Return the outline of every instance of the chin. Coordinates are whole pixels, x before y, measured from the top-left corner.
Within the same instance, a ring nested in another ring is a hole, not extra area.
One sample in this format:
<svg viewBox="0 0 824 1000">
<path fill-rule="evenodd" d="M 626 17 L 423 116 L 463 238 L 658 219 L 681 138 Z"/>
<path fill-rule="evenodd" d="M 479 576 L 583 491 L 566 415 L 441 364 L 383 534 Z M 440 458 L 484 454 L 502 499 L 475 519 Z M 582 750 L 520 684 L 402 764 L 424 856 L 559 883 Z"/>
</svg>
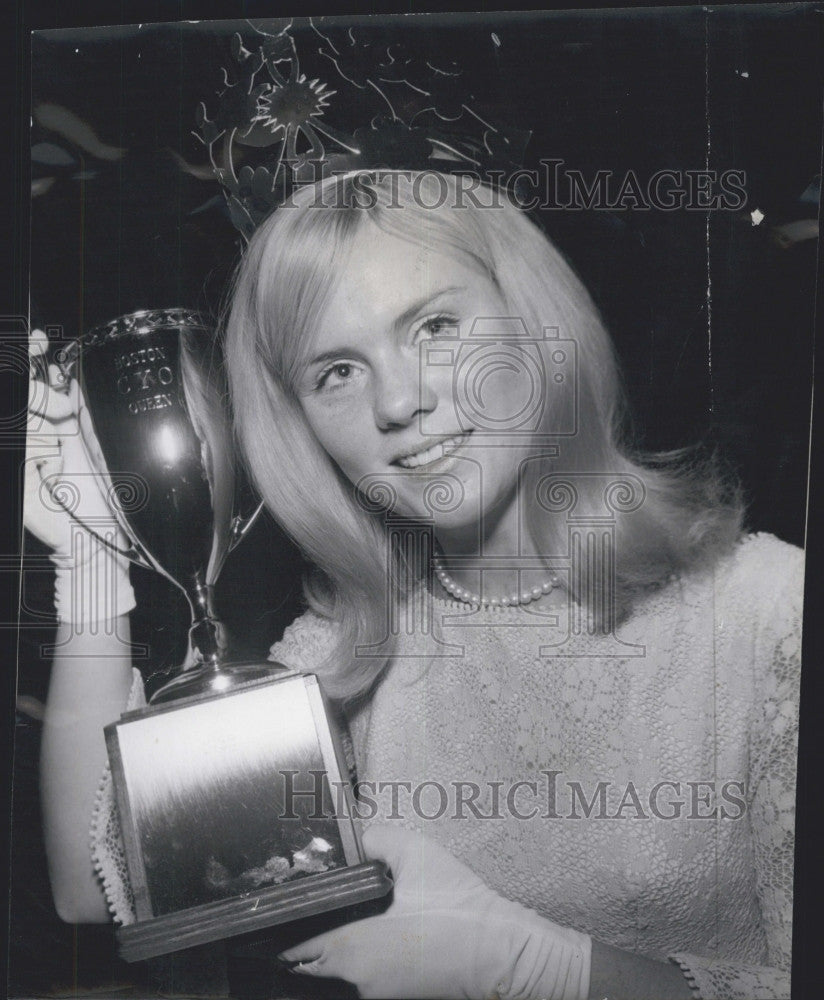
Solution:
<svg viewBox="0 0 824 1000">
<path fill-rule="evenodd" d="M 482 463 L 474 457 L 468 460 L 463 457 L 454 461 L 447 468 L 400 471 L 397 467 L 388 467 L 383 472 L 364 475 L 357 481 L 359 488 L 369 501 L 386 508 L 386 518 L 398 517 L 409 518 L 424 524 L 431 523 L 437 531 L 460 534 L 467 537 L 478 533 L 482 524 L 495 517 L 495 512 L 512 501 L 517 482 L 517 470 L 510 476 L 501 476 L 501 469 L 495 469 L 485 483 Z"/>
<path fill-rule="evenodd" d="M 432 522 L 436 527 L 445 530 L 465 530 L 481 521 L 482 506 L 480 497 L 474 483 L 467 483 L 457 475 L 418 476 L 411 489 L 406 488 L 399 489 L 394 509 L 396 513 L 424 522 Z"/>
</svg>

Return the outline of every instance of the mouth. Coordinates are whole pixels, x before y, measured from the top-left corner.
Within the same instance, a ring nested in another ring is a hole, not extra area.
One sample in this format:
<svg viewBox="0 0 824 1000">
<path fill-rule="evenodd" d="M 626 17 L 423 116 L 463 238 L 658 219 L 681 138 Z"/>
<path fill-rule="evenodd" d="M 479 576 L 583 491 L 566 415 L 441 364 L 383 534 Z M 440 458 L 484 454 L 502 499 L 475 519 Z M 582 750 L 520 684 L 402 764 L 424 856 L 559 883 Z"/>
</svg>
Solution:
<svg viewBox="0 0 824 1000">
<path fill-rule="evenodd" d="M 442 438 L 436 443 L 418 451 L 393 459 L 391 464 L 397 465 L 403 468 L 412 469 L 430 465 L 460 448 L 469 438 L 472 432 L 470 431 Z"/>
</svg>

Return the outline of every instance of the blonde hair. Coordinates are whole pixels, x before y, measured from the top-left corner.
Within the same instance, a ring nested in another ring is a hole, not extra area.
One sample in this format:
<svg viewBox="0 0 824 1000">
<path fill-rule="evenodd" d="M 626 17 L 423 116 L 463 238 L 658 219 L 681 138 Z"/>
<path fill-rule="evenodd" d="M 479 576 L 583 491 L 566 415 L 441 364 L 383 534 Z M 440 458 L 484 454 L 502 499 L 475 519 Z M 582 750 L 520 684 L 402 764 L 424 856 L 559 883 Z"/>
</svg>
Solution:
<svg viewBox="0 0 824 1000">
<path fill-rule="evenodd" d="M 329 695 L 348 700 L 365 692 L 378 679 L 388 659 L 356 656 L 355 648 L 384 638 L 387 589 L 403 588 L 401 573 L 387 572 L 387 535 L 382 516 L 366 509 L 310 431 L 295 391 L 310 337 L 356 232 L 369 220 L 385 232 L 468 259 L 495 283 L 512 317 L 520 317 L 530 332 L 556 327 L 577 346 L 578 421 L 575 434 L 554 439 L 561 446 L 557 460 L 538 453 L 524 468 L 520 496 L 545 498 L 524 508 L 524 521 L 542 555 L 559 555 L 569 548 L 567 519 L 546 513 L 575 506 L 576 518 L 602 515 L 610 487 L 619 500 L 610 507 L 614 523 L 614 612 L 604 612 L 600 583 L 582 562 L 570 582 L 576 598 L 600 607 L 596 615 L 605 629 L 629 613 L 639 589 L 673 574 L 713 561 L 740 537 L 742 514 L 740 496 L 711 462 L 684 451 L 641 457 L 633 454 L 623 435 L 625 403 L 612 343 L 590 297 L 566 260 L 521 210 L 501 196 L 492 208 L 462 204 L 455 177 L 383 171 L 338 176 L 301 191 L 257 230 L 237 271 L 225 328 L 227 365 L 237 433 L 251 476 L 269 510 L 314 566 L 303 581 L 309 607 L 338 623 L 336 649 L 317 670 Z M 551 399 L 544 409 L 542 428 L 551 436 L 559 412 Z M 561 392 L 551 394 L 560 406 L 570 399 Z M 637 485 L 642 495 L 638 503 L 628 496 Z"/>
</svg>

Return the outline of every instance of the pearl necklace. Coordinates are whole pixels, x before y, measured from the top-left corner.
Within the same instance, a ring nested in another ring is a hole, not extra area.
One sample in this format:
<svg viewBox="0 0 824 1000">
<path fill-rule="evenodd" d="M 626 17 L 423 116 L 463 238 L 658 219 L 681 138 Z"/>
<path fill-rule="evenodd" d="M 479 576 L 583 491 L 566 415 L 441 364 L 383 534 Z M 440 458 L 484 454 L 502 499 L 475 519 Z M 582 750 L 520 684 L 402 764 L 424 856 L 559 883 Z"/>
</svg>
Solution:
<svg viewBox="0 0 824 1000">
<path fill-rule="evenodd" d="M 524 591 L 498 597 L 485 597 L 461 587 L 447 574 L 438 556 L 433 556 L 433 563 L 436 576 L 441 586 L 457 600 L 467 604 L 482 607 L 513 606 L 529 604 L 550 593 L 559 583 L 558 577 L 554 574 L 547 580 L 540 585 Z"/>
</svg>

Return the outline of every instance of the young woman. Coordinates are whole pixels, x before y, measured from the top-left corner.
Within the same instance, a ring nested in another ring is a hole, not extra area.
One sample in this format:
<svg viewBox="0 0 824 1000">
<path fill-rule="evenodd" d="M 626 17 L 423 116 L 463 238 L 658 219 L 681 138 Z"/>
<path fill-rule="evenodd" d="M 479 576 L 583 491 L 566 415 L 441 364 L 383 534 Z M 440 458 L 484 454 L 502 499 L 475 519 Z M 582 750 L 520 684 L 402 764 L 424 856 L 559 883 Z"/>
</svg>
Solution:
<svg viewBox="0 0 824 1000">
<path fill-rule="evenodd" d="M 527 217 L 503 199 L 490 208 L 460 204 L 456 180 L 441 174 L 349 174 L 301 191 L 259 227 L 239 268 L 226 325 L 227 362 L 240 443 L 260 495 L 314 567 L 304 583 L 308 610 L 272 649 L 272 658 L 316 674 L 348 713 L 361 787 L 367 852 L 390 861 L 396 891 L 389 910 L 289 949 L 280 957 L 300 974 L 344 978 L 369 997 L 781 997 L 789 994 L 794 784 L 803 553 L 769 536 L 741 536 L 741 502 L 712 466 L 677 456 L 634 457 L 621 435 L 622 401 L 611 345 L 589 297 L 565 261 Z M 103 760 L 102 727 L 139 695 L 120 645 L 98 633 L 91 668 L 56 659 L 44 738 L 44 803 L 48 851 L 58 909 L 68 919 L 105 919 L 106 909 L 87 846 L 88 821 Z M 117 918 L 131 920 L 107 785 L 94 824 L 95 864 Z M 61 419 L 52 399 L 39 409 Z"/>
</svg>

